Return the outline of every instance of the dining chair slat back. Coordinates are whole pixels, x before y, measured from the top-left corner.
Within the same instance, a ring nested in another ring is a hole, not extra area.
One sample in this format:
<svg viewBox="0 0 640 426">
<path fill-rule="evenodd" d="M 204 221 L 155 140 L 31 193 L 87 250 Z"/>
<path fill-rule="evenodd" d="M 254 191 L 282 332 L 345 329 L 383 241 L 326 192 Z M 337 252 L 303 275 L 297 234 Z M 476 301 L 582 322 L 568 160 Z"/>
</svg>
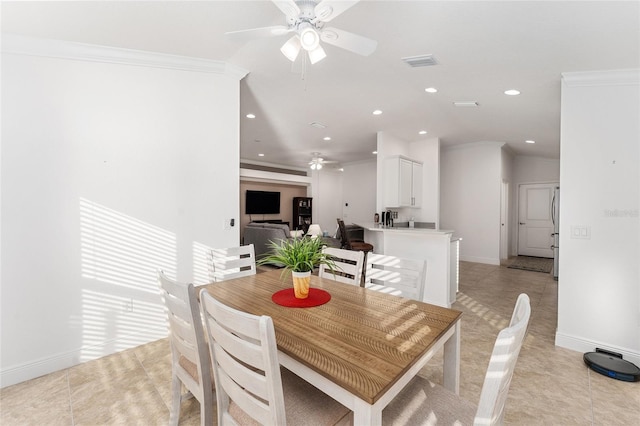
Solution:
<svg viewBox="0 0 640 426">
<path fill-rule="evenodd" d="M 480 397 L 474 423 L 495 425 L 502 424 L 504 415 L 504 409 L 511 381 L 526 332 L 531 312 L 529 296 L 523 293 L 519 295 L 511 318 L 509 327 L 504 329 L 498 334 L 490 359 Z"/>
<path fill-rule="evenodd" d="M 328 247 L 324 247 L 323 252 L 331 257 L 335 265 L 333 271 L 326 265 L 320 265 L 319 270 L 319 277 L 332 279 L 332 280 L 349 284 L 360 285 L 361 281 L 365 253 L 361 251 L 354 251 Z"/>
<path fill-rule="evenodd" d="M 486 372 L 479 402 L 477 406 L 441 386 L 419 376 L 415 377 L 397 397 L 383 410 L 383 425 L 403 424 L 422 425 L 433 424 L 432 419 L 437 418 L 438 424 L 500 425 L 503 421 L 505 404 L 510 384 L 526 332 L 531 312 L 529 296 L 523 293 L 519 295 L 508 327 L 498 333 Z"/>
<path fill-rule="evenodd" d="M 256 267 L 255 250 L 253 244 L 243 246 L 213 249 L 210 250 L 209 273 L 209 277 L 211 281 L 220 281 L 252 275 L 256 274 Z"/>
<path fill-rule="evenodd" d="M 211 372 L 209 349 L 206 342 L 195 289 L 193 284 L 184 284 L 168 278 L 163 272 L 158 272 L 158 281 L 166 308 L 170 332 L 169 337 L 172 355 L 172 383 L 171 387 L 172 401 L 169 424 L 176 426 L 179 422 L 181 402 L 192 395 L 200 402 L 201 418 L 201 424 L 211 424 L 213 420 L 213 382 Z M 190 392 L 182 395 L 182 384 Z"/>
<path fill-rule="evenodd" d="M 223 426 L 256 422 L 267 425 L 306 424 L 334 424 L 348 415 L 349 410 L 302 379 L 287 370 L 280 370 L 275 332 L 271 317 L 254 315 L 237 310 L 218 301 L 204 289 L 200 293 L 201 309 L 207 332 L 215 381 L 218 417 L 218 425 Z"/>
<path fill-rule="evenodd" d="M 256 421 L 272 424 L 284 424 L 285 420 L 283 392 L 275 342 L 275 334 L 271 318 L 267 316 L 256 316 L 233 309 L 219 302 L 203 290 L 201 294 L 201 305 L 211 351 L 218 407 L 218 425 L 233 424 L 233 417 L 230 411 L 230 401 L 234 402 L 242 411 Z"/>
<path fill-rule="evenodd" d="M 422 301 L 423 297 L 427 264 L 425 260 L 416 260 L 380 254 L 370 253 L 366 257 L 365 283 L 365 287 L 373 290 L 416 300 Z"/>
</svg>

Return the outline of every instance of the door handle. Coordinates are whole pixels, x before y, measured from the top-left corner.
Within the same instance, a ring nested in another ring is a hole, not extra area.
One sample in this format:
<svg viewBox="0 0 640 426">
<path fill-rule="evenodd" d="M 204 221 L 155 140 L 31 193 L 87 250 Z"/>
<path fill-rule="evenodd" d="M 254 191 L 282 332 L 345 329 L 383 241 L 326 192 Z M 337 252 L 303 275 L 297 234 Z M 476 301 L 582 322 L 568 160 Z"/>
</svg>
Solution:
<svg viewBox="0 0 640 426">
<path fill-rule="evenodd" d="M 519 222 L 520 225 L 524 225 L 527 223 Z"/>
</svg>

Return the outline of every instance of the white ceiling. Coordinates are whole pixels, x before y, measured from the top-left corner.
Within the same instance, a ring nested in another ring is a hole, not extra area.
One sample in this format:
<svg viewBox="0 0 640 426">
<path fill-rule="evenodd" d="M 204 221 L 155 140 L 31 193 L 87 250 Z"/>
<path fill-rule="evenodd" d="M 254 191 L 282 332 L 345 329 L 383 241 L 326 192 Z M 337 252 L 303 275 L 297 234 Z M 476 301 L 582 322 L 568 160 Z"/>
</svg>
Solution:
<svg viewBox="0 0 640 426">
<path fill-rule="evenodd" d="M 235 1 L 159 2 L 2 2 L 1 31 L 35 36 L 228 61 L 250 71 L 241 86 L 241 158 L 304 168 L 315 150 L 326 159 L 347 163 L 371 158 L 376 145 L 376 131 L 385 131 L 410 142 L 437 136 L 443 145 L 490 141 L 506 142 L 515 154 L 559 158 L 560 122 L 560 77 L 563 72 L 640 68 L 640 1 L 592 1 L 588 2 L 514 1 L 362 1 L 332 21 L 332 26 L 378 40 L 378 49 L 367 58 L 324 44 L 327 59 L 307 67 L 304 78 L 278 50 L 288 36 L 239 43 L 226 40 L 224 32 L 286 23 L 283 14 L 269 1 Z M 432 53 L 440 65 L 411 69 L 400 58 Z M 478 108 L 454 108 L 453 101 L 478 101 Z M 522 91 L 520 96 L 505 96 L 503 91 L 514 88 Z M 324 123 L 327 129 L 311 128 L 310 122 Z M 437 87 L 437 94 L 426 94 L 425 87 Z M 373 117 L 372 110 L 381 108 L 383 115 Z M 249 112 L 258 116 L 252 120 L 243 117 Z M 418 136 L 418 130 L 428 130 L 428 135 Z M 523 143 L 528 138 L 537 142 L 533 145 Z"/>
</svg>

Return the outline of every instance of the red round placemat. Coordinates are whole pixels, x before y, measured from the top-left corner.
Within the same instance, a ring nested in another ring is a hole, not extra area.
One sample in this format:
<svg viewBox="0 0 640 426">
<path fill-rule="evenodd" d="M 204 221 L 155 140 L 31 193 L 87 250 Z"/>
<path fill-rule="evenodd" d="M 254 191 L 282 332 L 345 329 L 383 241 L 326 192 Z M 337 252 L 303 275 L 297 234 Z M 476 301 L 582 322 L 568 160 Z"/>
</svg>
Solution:
<svg viewBox="0 0 640 426">
<path fill-rule="evenodd" d="M 304 299 L 299 299 L 295 297 L 293 288 L 288 288 L 277 292 L 272 295 L 272 301 L 279 305 L 289 307 L 312 307 L 321 305 L 326 303 L 331 299 L 331 295 L 324 290 L 310 287 L 308 297 Z"/>
</svg>

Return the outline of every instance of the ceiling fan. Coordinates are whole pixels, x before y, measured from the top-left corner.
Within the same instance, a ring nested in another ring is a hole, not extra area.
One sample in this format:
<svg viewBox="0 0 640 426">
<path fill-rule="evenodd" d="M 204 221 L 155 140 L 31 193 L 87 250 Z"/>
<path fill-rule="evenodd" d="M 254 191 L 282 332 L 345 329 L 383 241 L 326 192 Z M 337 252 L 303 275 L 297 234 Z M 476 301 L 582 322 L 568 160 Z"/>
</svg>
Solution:
<svg viewBox="0 0 640 426">
<path fill-rule="evenodd" d="M 287 25 L 281 25 L 229 32 L 224 34 L 227 38 L 239 41 L 245 41 L 257 38 L 279 36 L 291 33 L 295 33 L 281 48 L 281 52 L 293 63 L 302 49 L 307 51 L 310 63 L 314 64 L 327 56 L 319 41 L 321 41 L 364 56 L 368 56 L 374 52 L 377 46 L 377 41 L 355 34 L 332 27 L 325 27 L 325 24 L 356 4 L 360 0 L 272 0 L 275 5 L 285 14 Z"/>
<path fill-rule="evenodd" d="M 324 164 L 339 163 L 336 161 L 329 161 L 322 159 L 324 158 L 319 157 L 320 153 L 318 152 L 314 152 L 312 153 L 313 157 L 312 160 L 307 164 L 309 164 L 311 169 L 314 170 L 320 170 L 322 169 Z"/>
</svg>

